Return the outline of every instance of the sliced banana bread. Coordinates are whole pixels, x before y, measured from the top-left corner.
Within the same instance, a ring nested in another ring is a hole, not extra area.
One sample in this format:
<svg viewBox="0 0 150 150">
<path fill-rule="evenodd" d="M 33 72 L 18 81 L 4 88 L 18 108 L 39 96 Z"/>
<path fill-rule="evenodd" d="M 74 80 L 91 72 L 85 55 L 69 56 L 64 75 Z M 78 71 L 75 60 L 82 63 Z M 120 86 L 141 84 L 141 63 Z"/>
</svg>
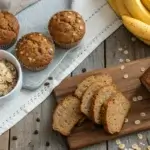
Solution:
<svg viewBox="0 0 150 150">
<path fill-rule="evenodd" d="M 97 75 L 88 77 L 81 82 L 78 86 L 74 94 L 75 94 L 75 96 L 79 97 L 77 98 L 82 98 L 83 95 L 89 86 L 96 81 L 100 81 L 101 82 L 102 81 L 103 83 L 105 79 L 107 83 L 108 82 L 112 82 L 112 80 L 111 76 L 110 76 L 107 74 L 103 74 L 101 75 Z"/>
<path fill-rule="evenodd" d="M 91 112 L 91 110 L 92 100 L 94 96 L 98 91 L 98 90 L 104 86 L 112 84 L 112 78 L 108 75 L 101 75 L 100 77 L 99 75 L 99 80 L 91 84 L 93 85 L 89 86 L 83 95 L 81 105 L 81 112 L 87 116 L 88 118 L 92 119 Z"/>
<path fill-rule="evenodd" d="M 109 133 L 112 134 L 119 133 L 121 130 L 124 123 L 125 117 L 126 117 L 128 113 L 130 108 L 130 104 L 129 100 L 128 100 L 124 97 L 122 93 L 119 92 L 117 93 L 104 102 L 104 104 L 103 104 L 101 109 L 102 123 L 104 125 L 104 129 Z"/>
<path fill-rule="evenodd" d="M 114 94 L 118 91 L 117 90 L 116 85 L 112 84 L 113 85 L 104 86 L 106 87 L 100 88 L 100 89 L 94 98 L 92 103 L 93 103 L 92 109 L 91 113 L 92 112 L 93 121 L 98 124 L 101 124 L 101 116 L 100 114 L 101 108 L 104 102 L 108 99 Z"/>
<path fill-rule="evenodd" d="M 81 101 L 77 98 L 70 95 L 71 96 L 68 96 L 61 101 L 57 106 L 54 112 L 53 117 L 53 129 L 57 131 L 66 136 L 68 136 L 70 133 L 73 127 L 77 124 L 80 119 L 82 119 L 83 115 L 80 110 L 80 103 Z"/>
</svg>

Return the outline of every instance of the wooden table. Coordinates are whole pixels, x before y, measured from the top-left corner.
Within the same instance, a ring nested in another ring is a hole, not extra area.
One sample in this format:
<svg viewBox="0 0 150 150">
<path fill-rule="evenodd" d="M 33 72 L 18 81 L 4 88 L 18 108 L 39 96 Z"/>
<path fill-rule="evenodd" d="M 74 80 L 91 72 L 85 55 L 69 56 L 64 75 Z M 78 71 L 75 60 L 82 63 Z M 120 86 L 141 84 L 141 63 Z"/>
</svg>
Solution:
<svg viewBox="0 0 150 150">
<path fill-rule="evenodd" d="M 51 126 L 52 111 L 56 104 L 55 100 L 51 94 L 44 102 L 31 112 L 31 113 L 18 123 L 11 129 L 5 133 L 0 137 L 0 150 L 67 150 L 64 138 L 63 138 L 58 134 L 52 131 Z M 143 43 L 136 39 L 122 26 L 96 49 L 93 53 L 80 64 L 71 74 L 71 76 L 87 71 L 115 65 L 118 64 L 120 59 L 126 60 L 127 59 L 133 60 L 150 56 L 150 47 L 143 44 Z M 115 140 L 114 141 L 110 141 L 95 145 L 88 148 L 83 148 L 86 150 L 118 150 Z M 121 138 L 121 141 L 128 147 L 132 147 L 130 146 L 138 141 L 137 134 L 134 134 Z M 149 146 L 150 140 L 150 131 L 142 132 L 143 138 L 141 142 Z M 126 50 L 130 53 L 124 55 L 124 50 Z M 119 51 L 122 47 L 123 51 Z"/>
</svg>

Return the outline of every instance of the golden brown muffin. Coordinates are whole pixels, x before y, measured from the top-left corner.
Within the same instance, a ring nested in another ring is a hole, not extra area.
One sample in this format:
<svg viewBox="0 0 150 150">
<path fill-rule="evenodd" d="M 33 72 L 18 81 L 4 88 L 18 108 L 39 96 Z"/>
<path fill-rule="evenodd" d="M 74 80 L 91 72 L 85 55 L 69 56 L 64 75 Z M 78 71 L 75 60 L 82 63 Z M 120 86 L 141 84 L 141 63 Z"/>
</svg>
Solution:
<svg viewBox="0 0 150 150">
<path fill-rule="evenodd" d="M 46 37 L 40 33 L 34 32 L 36 33 L 30 33 L 23 36 L 18 42 L 16 46 L 16 55 L 19 60 L 24 67 L 30 70 L 35 71 L 41 70 L 47 67 L 50 62 L 52 61 L 54 54 L 54 46 L 53 42 Z"/>
<path fill-rule="evenodd" d="M 3 49 L 7 49 L 13 45 L 17 39 L 19 31 L 19 24 L 17 18 L 12 14 L 6 11 L 0 11 L 0 48 Z"/>
<path fill-rule="evenodd" d="M 50 19 L 48 27 L 49 31 L 49 32 L 53 38 L 54 42 L 58 45 L 63 48 L 67 48 L 67 49 L 75 46 L 81 41 L 85 33 L 85 23 L 81 15 L 78 13 L 74 11 L 68 10 L 70 11 L 62 11 L 57 13 Z"/>
</svg>

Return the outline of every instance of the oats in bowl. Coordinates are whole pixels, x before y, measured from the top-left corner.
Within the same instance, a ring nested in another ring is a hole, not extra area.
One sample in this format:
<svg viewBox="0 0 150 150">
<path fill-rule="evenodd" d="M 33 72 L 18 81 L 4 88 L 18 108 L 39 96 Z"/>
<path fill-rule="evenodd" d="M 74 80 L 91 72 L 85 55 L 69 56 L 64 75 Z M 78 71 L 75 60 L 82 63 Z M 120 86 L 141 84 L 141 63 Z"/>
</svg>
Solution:
<svg viewBox="0 0 150 150">
<path fill-rule="evenodd" d="M 16 85 L 18 77 L 16 69 L 14 65 L 8 61 L 4 59 L 3 59 L 1 60 L 0 61 L 0 97 L 4 96 L 10 92 Z"/>
</svg>

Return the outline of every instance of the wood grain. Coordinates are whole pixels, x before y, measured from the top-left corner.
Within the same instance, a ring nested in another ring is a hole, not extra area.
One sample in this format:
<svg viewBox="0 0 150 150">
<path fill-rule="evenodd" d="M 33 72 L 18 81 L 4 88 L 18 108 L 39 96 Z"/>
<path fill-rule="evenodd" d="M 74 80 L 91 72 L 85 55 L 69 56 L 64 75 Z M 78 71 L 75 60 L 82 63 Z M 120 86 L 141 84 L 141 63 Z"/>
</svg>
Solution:
<svg viewBox="0 0 150 150">
<path fill-rule="evenodd" d="M 1 137 L 0 135 L 0 150 L 9 150 L 9 131 L 5 132 Z"/>
<path fill-rule="evenodd" d="M 70 148 L 75 149 L 81 148 L 86 146 L 89 145 L 98 143 L 103 141 L 112 139 L 120 136 L 139 131 L 145 130 L 150 128 L 149 123 L 150 125 L 150 105 L 149 101 L 150 97 L 150 93 L 141 85 L 139 78 L 142 74 L 141 69 L 141 67 L 148 68 L 150 65 L 150 58 L 146 58 L 148 59 L 143 59 L 124 64 L 125 68 L 122 72 L 119 66 L 94 71 L 75 76 L 74 77 L 65 79 L 54 91 L 56 97 L 60 98 L 67 94 L 73 93 L 79 83 L 84 79 L 89 76 L 95 74 L 93 75 L 104 73 L 109 73 L 113 78 L 113 79 L 117 86 L 124 94 L 128 99 L 132 101 L 132 97 L 140 95 L 143 96 L 144 101 L 135 102 L 132 104 L 132 108 L 129 117 L 130 122 L 124 126 L 124 127 L 121 133 L 117 135 L 111 136 L 106 134 L 103 129 L 97 127 L 94 131 L 93 129 L 93 125 L 85 127 L 77 127 L 72 134 L 68 137 L 68 141 Z M 143 111 L 147 113 L 147 117 L 144 118 L 140 118 L 140 112 L 142 112 Z M 142 122 L 141 124 L 136 126 L 134 123 L 135 120 L 139 119 L 139 117 Z M 124 79 L 123 74 L 128 73 L 129 77 L 128 79 Z"/>
</svg>

